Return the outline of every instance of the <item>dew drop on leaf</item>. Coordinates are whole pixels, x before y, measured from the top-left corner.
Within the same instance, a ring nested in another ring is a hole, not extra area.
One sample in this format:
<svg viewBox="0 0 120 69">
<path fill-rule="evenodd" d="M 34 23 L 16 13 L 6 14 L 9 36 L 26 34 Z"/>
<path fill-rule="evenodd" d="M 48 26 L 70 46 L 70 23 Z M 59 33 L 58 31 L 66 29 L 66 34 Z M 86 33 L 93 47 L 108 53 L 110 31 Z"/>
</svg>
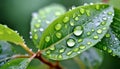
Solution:
<svg viewBox="0 0 120 69">
<path fill-rule="evenodd" d="M 108 38 L 110 37 L 110 34 L 108 32 L 105 36 Z"/>
<path fill-rule="evenodd" d="M 74 48 L 73 51 L 75 52 L 79 51 L 79 48 Z"/>
<path fill-rule="evenodd" d="M 59 52 L 62 53 L 66 50 L 64 49 L 60 49 Z"/>
<path fill-rule="evenodd" d="M 92 32 L 87 32 L 88 37 L 91 33 Z"/>
<path fill-rule="evenodd" d="M 68 56 L 72 54 L 74 52 L 70 51 L 67 53 Z"/>
<path fill-rule="evenodd" d="M 84 40 L 80 38 L 79 40 L 78 38 L 78 42 L 82 42 Z"/>
<path fill-rule="evenodd" d="M 55 30 L 60 30 L 62 26 L 61 24 L 57 24 L 56 26 L 55 24 Z"/>
<path fill-rule="evenodd" d="M 70 21 L 70 25 L 73 26 L 74 26 L 74 22 Z"/>
<path fill-rule="evenodd" d="M 81 44 L 79 48 L 81 49 L 81 50 L 86 48 L 86 46 L 82 45 Z"/>
<path fill-rule="evenodd" d="M 87 42 L 88 46 L 89 45 L 93 44 L 91 42 Z"/>
<path fill-rule="evenodd" d="M 67 43 L 68 47 L 73 47 L 75 44 L 75 40 L 71 38 L 67 40 Z"/>
<path fill-rule="evenodd" d="M 110 49 L 106 50 L 109 52 L 107 53 L 112 53 L 112 50 Z"/>
<path fill-rule="evenodd" d="M 41 32 L 45 30 L 42 28 L 39 29 Z"/>
<path fill-rule="evenodd" d="M 66 16 L 63 20 L 64 24 L 65 23 L 69 21 L 69 17 Z"/>
<path fill-rule="evenodd" d="M 62 34 L 58 32 L 57 31 L 56 36 L 57 38 L 61 38 L 62 36 Z"/>
<path fill-rule="evenodd" d="M 61 59 L 62 59 L 62 55 L 58 55 L 58 58 Z"/>
<path fill-rule="evenodd" d="M 99 10 L 100 8 L 100 6 L 98 5 L 96 5 L 96 9 Z"/>
<path fill-rule="evenodd" d="M 52 52 L 49 50 L 47 50 L 46 53 L 49 54 Z"/>
<path fill-rule="evenodd" d="M 51 46 L 53 47 L 50 47 L 50 50 L 55 50 L 55 46 Z"/>
<path fill-rule="evenodd" d="M 50 40 L 50 36 L 46 36 L 45 39 L 46 42 L 49 42 Z"/>
<path fill-rule="evenodd" d="M 101 34 L 102 32 L 101 28 L 100 30 L 99 28 L 97 31 L 98 34 Z"/>
<path fill-rule="evenodd" d="M 103 46 L 103 50 L 107 50 L 107 47 L 105 46 Z"/>
<path fill-rule="evenodd" d="M 75 20 L 78 21 L 79 19 L 79 17 L 75 17 Z"/>
<path fill-rule="evenodd" d="M 82 8 L 80 8 L 80 13 L 83 14 L 84 14 L 85 10 Z"/>
<path fill-rule="evenodd" d="M 36 28 L 39 28 L 40 26 L 39 22 L 38 24 L 37 22 L 35 25 Z"/>
<path fill-rule="evenodd" d="M 77 26 L 75 27 L 73 32 L 75 36 L 80 36 L 83 32 L 82 26 Z"/>
<path fill-rule="evenodd" d="M 100 38 L 96 35 L 92 38 L 96 39 Z"/>
<path fill-rule="evenodd" d="M 105 17 L 101 18 L 105 21 L 108 19 Z"/>
<path fill-rule="evenodd" d="M 38 40 L 36 39 L 38 39 L 38 35 L 36 33 L 34 36 L 34 39 Z"/>
</svg>

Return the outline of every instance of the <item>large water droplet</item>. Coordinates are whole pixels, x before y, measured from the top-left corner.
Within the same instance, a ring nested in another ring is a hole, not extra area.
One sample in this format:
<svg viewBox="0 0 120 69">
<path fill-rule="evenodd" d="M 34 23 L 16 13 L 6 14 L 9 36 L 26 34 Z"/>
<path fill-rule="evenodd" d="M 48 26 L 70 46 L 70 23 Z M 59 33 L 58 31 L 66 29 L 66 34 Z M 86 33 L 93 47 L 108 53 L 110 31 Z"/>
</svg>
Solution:
<svg viewBox="0 0 120 69">
<path fill-rule="evenodd" d="M 85 10 L 82 8 L 80 8 L 80 13 L 83 14 L 84 14 Z"/>
<path fill-rule="evenodd" d="M 92 38 L 97 39 L 100 37 L 96 35 Z"/>
<path fill-rule="evenodd" d="M 69 47 L 73 47 L 75 44 L 75 40 L 71 38 L 67 40 L 67 44 Z"/>
<path fill-rule="evenodd" d="M 55 30 L 60 30 L 62 26 L 61 24 L 57 24 L 56 26 L 55 24 Z"/>
<path fill-rule="evenodd" d="M 98 34 L 101 34 L 102 32 L 101 28 L 100 30 L 99 28 L 97 31 Z"/>
<path fill-rule="evenodd" d="M 68 56 L 72 54 L 74 52 L 70 51 L 67 53 Z"/>
<path fill-rule="evenodd" d="M 63 20 L 64 24 L 65 23 L 69 21 L 69 17 L 66 16 Z"/>
<path fill-rule="evenodd" d="M 75 36 L 80 36 L 83 32 L 82 26 L 77 26 L 74 28 L 74 32 L 73 32 Z"/>
<path fill-rule="evenodd" d="M 50 36 L 46 36 L 45 39 L 46 42 L 49 42 L 50 40 Z"/>
<path fill-rule="evenodd" d="M 57 38 L 61 38 L 62 36 L 62 34 L 58 32 L 57 31 L 56 36 Z"/>
<path fill-rule="evenodd" d="M 82 45 L 81 44 L 79 48 L 81 49 L 81 50 L 86 48 L 86 46 Z"/>
</svg>

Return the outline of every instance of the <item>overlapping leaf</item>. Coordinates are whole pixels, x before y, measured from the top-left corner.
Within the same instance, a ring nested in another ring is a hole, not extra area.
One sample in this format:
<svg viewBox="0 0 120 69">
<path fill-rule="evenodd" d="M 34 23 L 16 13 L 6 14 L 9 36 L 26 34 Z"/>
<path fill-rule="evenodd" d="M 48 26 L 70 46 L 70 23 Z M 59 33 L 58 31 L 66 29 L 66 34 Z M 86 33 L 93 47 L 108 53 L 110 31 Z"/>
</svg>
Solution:
<svg viewBox="0 0 120 69">
<path fill-rule="evenodd" d="M 12 30 L 5 25 L 1 25 L 0 23 L 0 40 L 8 41 L 16 44 L 23 44 L 24 42 L 24 40 L 20 37 L 18 33 Z"/>
<path fill-rule="evenodd" d="M 108 5 L 104 4 L 94 4 L 96 5 L 92 5 L 82 6 L 78 7 L 73 10 L 70 11 L 60 17 L 54 21 L 52 22 L 54 23 L 50 24 L 43 34 L 41 40 L 39 44 L 39 48 L 43 50 L 43 55 L 49 58 L 50 59 L 57 60 L 61 60 L 71 58 L 77 55 L 86 50 L 92 46 L 93 46 L 101 40 L 106 33 L 109 28 L 110 23 L 111 24 L 113 17 L 114 11 L 112 7 Z M 110 13 L 112 14 L 109 14 Z"/>
<path fill-rule="evenodd" d="M 120 10 L 116 9 L 113 10 L 115 10 L 115 14 L 111 27 L 106 35 L 101 41 L 101 42 L 96 45 L 97 48 L 98 46 L 98 48 L 103 50 L 113 55 L 114 57 L 116 55 L 120 57 L 120 33 L 119 35 L 120 29 L 119 30 L 120 26 Z"/>
<path fill-rule="evenodd" d="M 31 32 L 30 35 L 31 33 L 30 39 L 31 37 L 33 41 L 36 46 L 38 46 L 41 36 L 43 32 L 53 20 L 62 14 L 65 13 L 65 8 L 60 5 L 54 4 L 51 5 L 42 9 L 40 9 L 38 13 L 33 13 L 33 16 L 31 24 Z"/>
</svg>

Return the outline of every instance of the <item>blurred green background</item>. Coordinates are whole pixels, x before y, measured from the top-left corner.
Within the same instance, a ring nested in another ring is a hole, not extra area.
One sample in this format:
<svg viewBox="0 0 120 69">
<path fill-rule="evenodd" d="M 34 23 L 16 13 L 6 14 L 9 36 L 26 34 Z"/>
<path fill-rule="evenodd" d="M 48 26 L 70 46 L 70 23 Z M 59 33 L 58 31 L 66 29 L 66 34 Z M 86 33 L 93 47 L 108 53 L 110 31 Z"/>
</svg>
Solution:
<svg viewBox="0 0 120 69">
<path fill-rule="evenodd" d="M 29 38 L 30 24 L 32 18 L 31 17 L 32 12 L 37 12 L 39 9 L 49 5 L 50 4 L 57 3 L 62 5 L 66 7 L 66 9 L 70 9 L 72 6 L 76 6 L 83 5 L 85 3 L 97 3 L 105 1 L 108 1 L 106 0 L 101 1 L 103 0 L 0 0 L 0 23 L 3 24 L 4 24 L 13 29 L 18 31 L 20 34 L 21 35 L 22 35 L 26 42 L 29 47 L 30 45 L 30 48 L 34 48 L 35 51 L 36 49 L 35 50 L 34 46 L 32 42 Z M 104 53 L 104 60 L 101 66 L 100 65 L 100 69 L 119 69 L 120 67 L 120 58 L 117 57 L 113 57 L 108 54 Z M 120 0 L 109 0 L 108 3 L 120 9 Z M 19 49 L 20 51 L 22 50 L 20 49 Z M 37 62 L 36 63 L 37 65 Z"/>
</svg>

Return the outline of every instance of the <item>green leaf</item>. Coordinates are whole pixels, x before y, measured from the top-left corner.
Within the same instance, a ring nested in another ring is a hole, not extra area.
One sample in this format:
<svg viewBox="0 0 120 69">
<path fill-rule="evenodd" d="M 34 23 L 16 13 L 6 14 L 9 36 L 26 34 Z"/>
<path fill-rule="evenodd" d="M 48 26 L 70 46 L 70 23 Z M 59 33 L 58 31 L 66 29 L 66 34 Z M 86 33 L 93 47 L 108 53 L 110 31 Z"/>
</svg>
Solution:
<svg viewBox="0 0 120 69">
<path fill-rule="evenodd" d="M 23 58 L 25 59 L 20 58 L 18 59 L 11 60 L 1 67 L 1 69 L 26 69 L 29 64 L 31 61 L 31 59 Z"/>
<path fill-rule="evenodd" d="M 31 34 L 30 39 L 31 37 L 33 41 L 36 46 L 38 46 L 41 36 L 43 32 L 53 20 L 54 20 L 59 16 L 65 12 L 65 8 L 63 6 L 55 4 L 53 4 L 51 5 L 46 7 L 39 10 L 38 13 L 35 12 L 34 11 L 32 20 L 31 25 Z"/>
<path fill-rule="evenodd" d="M 120 33 L 119 35 L 120 29 L 119 30 L 120 26 L 120 10 L 116 9 L 115 10 L 115 15 L 113 20 L 113 24 L 112 22 L 111 27 L 106 35 L 101 41 L 101 42 L 96 45 L 97 48 L 104 50 L 104 51 L 109 53 L 114 56 L 116 55 L 120 57 Z"/>
<path fill-rule="evenodd" d="M 15 53 L 13 52 L 11 44 L 8 43 L 4 41 L 0 41 L 0 66 L 1 66 L 11 59 L 11 57 L 9 57 Z"/>
<path fill-rule="evenodd" d="M 101 40 L 106 33 L 109 28 L 110 23 L 111 24 L 113 17 L 113 15 L 109 15 L 108 13 L 110 13 L 114 14 L 114 11 L 112 7 L 108 5 L 104 4 L 94 4 L 96 5 L 92 5 L 82 6 L 78 7 L 70 11 L 69 11 L 63 15 L 58 18 L 54 21 L 48 27 L 43 33 L 41 40 L 39 44 L 39 50 L 40 48 L 43 52 L 42 54 L 46 57 L 50 59 L 57 60 L 62 60 L 74 57 L 75 56 L 88 49 L 93 46 Z M 105 22 L 105 24 L 102 23 Z"/>
<path fill-rule="evenodd" d="M 23 44 L 24 42 L 24 41 L 19 35 L 17 32 L 12 30 L 5 25 L 1 25 L 0 23 L 0 40 L 2 40 L 12 42 L 16 44 Z"/>
</svg>

